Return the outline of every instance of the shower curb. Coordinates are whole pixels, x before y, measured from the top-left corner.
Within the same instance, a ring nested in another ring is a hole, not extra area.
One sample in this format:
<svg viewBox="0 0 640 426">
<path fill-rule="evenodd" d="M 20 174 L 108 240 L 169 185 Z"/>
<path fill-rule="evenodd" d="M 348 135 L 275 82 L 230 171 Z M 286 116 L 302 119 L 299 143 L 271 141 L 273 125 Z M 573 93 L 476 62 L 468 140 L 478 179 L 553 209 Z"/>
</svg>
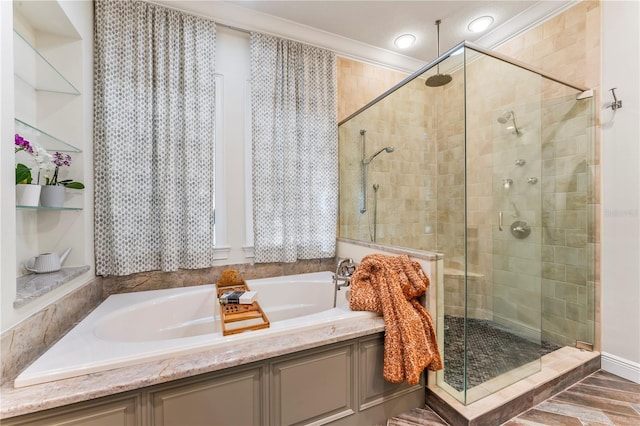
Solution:
<svg viewBox="0 0 640 426">
<path fill-rule="evenodd" d="M 430 408 L 444 420 L 451 425 L 462 426 L 475 426 L 498 425 L 524 412 L 556 394 L 564 390 L 600 369 L 601 360 L 600 353 L 593 358 L 515 397 L 494 408 L 472 418 L 467 417 L 430 388 L 426 387 L 426 405 Z M 473 404 L 483 403 L 481 399 Z M 456 401 L 457 405 L 463 406 Z"/>
</svg>

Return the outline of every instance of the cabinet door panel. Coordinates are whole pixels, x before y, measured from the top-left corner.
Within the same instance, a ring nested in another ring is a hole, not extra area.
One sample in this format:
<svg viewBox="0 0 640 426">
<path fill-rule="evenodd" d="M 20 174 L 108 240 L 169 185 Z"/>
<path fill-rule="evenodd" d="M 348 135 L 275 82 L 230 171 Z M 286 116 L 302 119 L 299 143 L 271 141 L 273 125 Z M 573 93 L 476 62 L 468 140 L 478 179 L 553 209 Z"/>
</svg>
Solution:
<svg viewBox="0 0 640 426">
<path fill-rule="evenodd" d="M 28 415 L 10 419 L 2 420 L 2 424 L 8 426 L 28 425 L 35 426 L 136 426 L 141 424 L 139 408 L 139 398 L 138 395 L 124 399 L 120 397 L 117 401 L 95 402 L 90 402 L 49 410 L 32 415 Z"/>
<path fill-rule="evenodd" d="M 152 412 L 152 424 L 159 426 L 191 426 L 210 425 L 233 426 L 264 425 L 264 412 L 262 405 L 262 368 L 256 368 L 215 378 L 180 385 L 150 393 L 149 399 Z"/>
<path fill-rule="evenodd" d="M 272 425 L 296 425 L 313 423 L 319 424 L 353 414 L 354 399 L 352 390 L 353 376 L 354 372 L 351 346 L 344 346 L 329 351 L 297 357 L 273 364 L 271 392 L 272 404 Z"/>
<path fill-rule="evenodd" d="M 413 391 L 422 387 L 421 384 L 410 386 L 403 382 L 398 384 L 387 382 L 383 376 L 384 350 L 384 337 L 379 336 L 371 339 L 364 339 L 360 341 L 359 350 L 359 409 L 363 410 L 375 405 L 382 403 L 391 397 Z"/>
</svg>

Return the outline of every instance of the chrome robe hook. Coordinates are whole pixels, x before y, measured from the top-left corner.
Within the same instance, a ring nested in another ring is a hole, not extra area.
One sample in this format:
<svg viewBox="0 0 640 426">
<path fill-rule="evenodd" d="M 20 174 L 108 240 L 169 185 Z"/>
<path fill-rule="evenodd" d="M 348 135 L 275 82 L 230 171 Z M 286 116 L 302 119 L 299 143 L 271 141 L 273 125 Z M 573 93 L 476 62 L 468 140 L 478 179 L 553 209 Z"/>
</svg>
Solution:
<svg viewBox="0 0 640 426">
<path fill-rule="evenodd" d="M 610 90 L 614 99 L 614 100 L 608 107 L 609 109 L 609 107 L 614 111 L 620 108 L 622 108 L 622 101 L 617 99 L 615 92 L 616 88 L 611 88 Z"/>
</svg>

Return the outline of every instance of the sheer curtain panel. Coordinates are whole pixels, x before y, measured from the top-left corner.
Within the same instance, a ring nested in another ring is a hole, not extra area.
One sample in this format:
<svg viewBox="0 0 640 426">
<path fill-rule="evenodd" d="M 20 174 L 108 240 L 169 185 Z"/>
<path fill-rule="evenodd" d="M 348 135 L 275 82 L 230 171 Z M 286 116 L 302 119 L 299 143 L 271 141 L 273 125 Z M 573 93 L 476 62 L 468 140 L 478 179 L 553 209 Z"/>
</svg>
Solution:
<svg viewBox="0 0 640 426">
<path fill-rule="evenodd" d="M 211 266 L 213 257 L 214 135 L 214 70 L 216 31 L 215 24 L 211 21 L 141 1 L 119 1 L 97 0 L 95 4 L 94 94 L 95 186 L 95 236 L 96 270 L 98 275 L 122 275 L 151 270 L 171 271 L 181 268 L 199 268 Z"/>
<path fill-rule="evenodd" d="M 299 259 L 334 257 L 335 251 L 338 199 L 338 163 L 336 89 L 336 56 L 333 52 L 296 42 L 262 34 L 251 33 L 251 49 L 252 149 L 254 248 L 256 262 L 293 262 Z"/>
</svg>

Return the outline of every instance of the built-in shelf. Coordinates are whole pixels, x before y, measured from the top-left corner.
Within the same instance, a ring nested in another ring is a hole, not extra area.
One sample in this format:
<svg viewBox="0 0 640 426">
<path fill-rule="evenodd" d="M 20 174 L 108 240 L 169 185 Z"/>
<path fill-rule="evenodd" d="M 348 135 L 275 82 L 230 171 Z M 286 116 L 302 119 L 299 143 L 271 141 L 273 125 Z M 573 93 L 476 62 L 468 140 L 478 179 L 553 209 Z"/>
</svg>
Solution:
<svg viewBox="0 0 640 426">
<path fill-rule="evenodd" d="M 16 299 L 13 304 L 15 308 L 22 306 L 76 278 L 89 271 L 90 267 L 87 265 L 72 267 L 63 267 L 60 271 L 41 274 L 30 274 L 17 278 L 16 295 Z"/>
<path fill-rule="evenodd" d="M 82 152 L 82 150 L 26 122 L 16 118 L 15 121 L 15 132 L 31 142 L 35 142 L 37 143 L 48 151 L 74 152 L 78 153 Z"/>
<path fill-rule="evenodd" d="M 28 206 L 16 205 L 17 210 L 18 209 L 30 210 L 57 211 L 80 211 L 83 209 L 80 207 L 56 207 L 34 206 Z"/>
<path fill-rule="evenodd" d="M 80 95 L 79 90 L 62 75 L 58 69 L 54 66 L 18 32 L 14 30 L 14 72 L 17 77 L 36 90 L 76 95 Z"/>
</svg>

